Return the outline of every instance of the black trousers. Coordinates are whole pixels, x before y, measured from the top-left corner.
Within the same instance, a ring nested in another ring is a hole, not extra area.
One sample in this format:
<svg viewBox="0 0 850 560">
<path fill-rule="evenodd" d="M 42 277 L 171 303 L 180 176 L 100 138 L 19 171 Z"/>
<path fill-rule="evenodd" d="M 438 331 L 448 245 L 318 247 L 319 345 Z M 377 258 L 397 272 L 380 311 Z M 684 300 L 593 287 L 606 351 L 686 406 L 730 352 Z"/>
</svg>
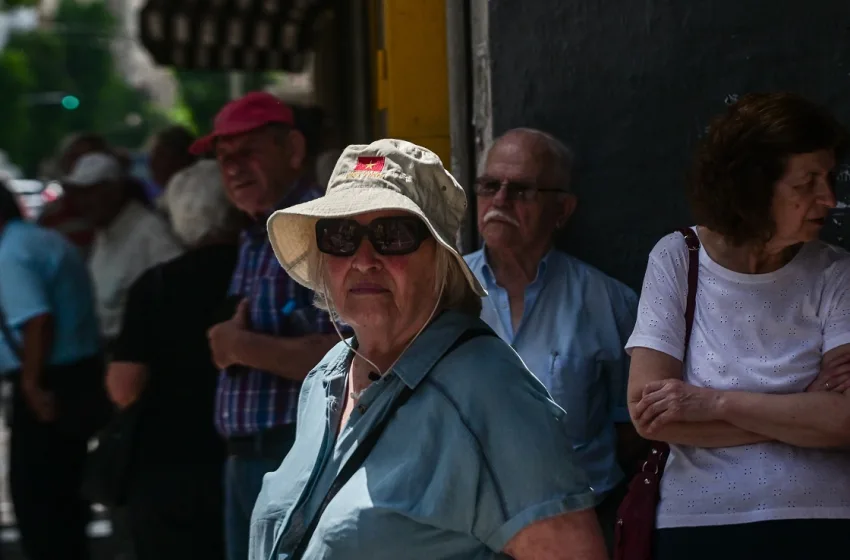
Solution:
<svg viewBox="0 0 850 560">
<path fill-rule="evenodd" d="M 80 434 L 62 430 L 57 423 L 42 423 L 33 415 L 23 398 L 19 383 L 15 381 L 14 388 L 9 460 L 9 484 L 20 536 L 20 544 L 27 560 L 86 560 L 90 557 L 86 528 L 91 515 L 90 505 L 82 499 L 80 492 L 88 440 Z"/>
<path fill-rule="evenodd" d="M 223 493 L 222 464 L 191 465 L 183 464 L 163 464 L 154 466 L 146 465 L 138 470 L 131 480 L 126 508 L 136 560 L 183 560 L 195 558 L 206 560 L 224 560 Z"/>
<path fill-rule="evenodd" d="M 845 557 L 850 549 L 850 520 L 799 519 L 771 521 L 734 525 L 661 529 L 654 533 L 654 560 L 810 560 Z"/>
</svg>

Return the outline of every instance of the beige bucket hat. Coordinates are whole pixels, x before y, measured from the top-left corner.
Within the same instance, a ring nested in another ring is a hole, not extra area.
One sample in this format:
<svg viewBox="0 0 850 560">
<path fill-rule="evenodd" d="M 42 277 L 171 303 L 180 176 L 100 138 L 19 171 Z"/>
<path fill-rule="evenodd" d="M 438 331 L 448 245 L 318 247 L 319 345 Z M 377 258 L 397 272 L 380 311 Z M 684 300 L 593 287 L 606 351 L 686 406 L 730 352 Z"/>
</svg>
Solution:
<svg viewBox="0 0 850 560">
<path fill-rule="evenodd" d="M 278 260 L 290 276 L 300 284 L 311 289 L 315 289 L 314 279 L 310 277 L 308 256 L 318 250 L 315 237 L 315 223 L 319 218 L 346 217 L 379 210 L 398 210 L 412 213 L 424 222 L 437 242 L 448 250 L 460 264 L 468 282 L 477 295 L 483 297 L 488 294 L 466 264 L 455 244 L 467 204 L 466 194 L 451 174 L 446 171 L 439 157 L 431 151 L 406 141 L 393 139 L 383 139 L 368 145 L 351 145 L 344 150 L 333 171 L 325 195 L 320 198 L 277 211 L 271 215 L 267 225 L 271 244 Z"/>
</svg>

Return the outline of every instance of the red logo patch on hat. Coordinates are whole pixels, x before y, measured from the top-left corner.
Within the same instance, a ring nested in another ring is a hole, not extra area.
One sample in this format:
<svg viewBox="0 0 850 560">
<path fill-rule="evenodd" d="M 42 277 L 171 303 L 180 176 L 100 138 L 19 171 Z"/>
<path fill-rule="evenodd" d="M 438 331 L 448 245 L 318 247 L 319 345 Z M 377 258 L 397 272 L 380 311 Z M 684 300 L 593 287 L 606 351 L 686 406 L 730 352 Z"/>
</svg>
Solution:
<svg viewBox="0 0 850 560">
<path fill-rule="evenodd" d="M 369 171 L 378 172 L 383 170 L 385 162 L 385 157 L 358 157 L 357 163 L 354 168 L 354 171 Z"/>
</svg>

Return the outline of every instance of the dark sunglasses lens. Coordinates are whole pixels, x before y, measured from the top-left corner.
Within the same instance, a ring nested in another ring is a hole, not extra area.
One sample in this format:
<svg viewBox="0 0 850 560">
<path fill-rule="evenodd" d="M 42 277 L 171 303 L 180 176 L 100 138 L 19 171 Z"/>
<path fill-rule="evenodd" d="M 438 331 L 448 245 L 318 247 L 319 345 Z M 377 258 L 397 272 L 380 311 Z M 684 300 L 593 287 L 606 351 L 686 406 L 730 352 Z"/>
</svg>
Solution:
<svg viewBox="0 0 850 560">
<path fill-rule="evenodd" d="M 386 255 L 399 255 L 408 254 L 416 251 L 427 235 L 427 230 L 420 221 L 414 218 L 401 217 L 378 218 L 370 224 L 371 238 L 377 252 Z"/>
<path fill-rule="evenodd" d="M 316 236 L 318 249 L 324 253 L 336 256 L 349 256 L 354 254 L 357 250 L 360 244 L 362 237 L 359 226 L 356 221 L 341 219 L 322 219 L 317 222 L 316 227 Z"/>
<path fill-rule="evenodd" d="M 475 187 L 475 191 L 477 195 L 485 197 L 493 197 L 502 189 L 502 183 L 494 179 L 481 178 L 476 181 Z M 533 192 L 533 188 L 521 183 L 509 182 L 505 185 L 506 189 L 506 194 L 505 196 L 507 200 L 525 200 L 529 198 L 529 193 Z"/>
<path fill-rule="evenodd" d="M 500 190 L 501 186 L 500 182 L 492 179 L 478 179 L 475 184 L 475 193 L 481 196 L 493 196 Z"/>
</svg>

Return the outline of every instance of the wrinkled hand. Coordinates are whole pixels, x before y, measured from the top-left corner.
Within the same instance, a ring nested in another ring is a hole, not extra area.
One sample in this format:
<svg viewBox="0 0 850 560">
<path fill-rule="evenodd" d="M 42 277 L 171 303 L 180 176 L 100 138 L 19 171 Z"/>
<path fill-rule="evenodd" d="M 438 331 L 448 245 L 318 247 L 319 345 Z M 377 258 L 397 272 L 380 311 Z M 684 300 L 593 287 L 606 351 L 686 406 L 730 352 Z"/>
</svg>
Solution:
<svg viewBox="0 0 850 560">
<path fill-rule="evenodd" d="M 644 388 L 641 399 L 635 407 L 635 419 L 638 430 L 650 435 L 659 431 L 666 425 L 677 422 L 704 422 L 716 419 L 716 411 L 718 391 L 697 387 L 676 379 L 668 379 L 649 383 Z"/>
<path fill-rule="evenodd" d="M 29 408 L 40 422 L 45 423 L 54 422 L 56 415 L 55 404 L 55 400 L 52 393 L 43 389 L 36 383 L 23 381 L 21 387 L 24 399 Z"/>
<path fill-rule="evenodd" d="M 844 393 L 850 389 L 850 353 L 843 353 L 824 361 L 821 366 L 821 371 L 814 381 L 807 387 L 806 392 L 833 392 Z"/>
<path fill-rule="evenodd" d="M 235 355 L 235 342 L 240 333 L 248 330 L 249 306 L 248 300 L 243 299 L 239 304 L 236 311 L 231 319 L 217 324 L 210 328 L 207 334 L 212 354 L 213 361 L 218 368 L 223 369 L 237 363 Z"/>
</svg>

